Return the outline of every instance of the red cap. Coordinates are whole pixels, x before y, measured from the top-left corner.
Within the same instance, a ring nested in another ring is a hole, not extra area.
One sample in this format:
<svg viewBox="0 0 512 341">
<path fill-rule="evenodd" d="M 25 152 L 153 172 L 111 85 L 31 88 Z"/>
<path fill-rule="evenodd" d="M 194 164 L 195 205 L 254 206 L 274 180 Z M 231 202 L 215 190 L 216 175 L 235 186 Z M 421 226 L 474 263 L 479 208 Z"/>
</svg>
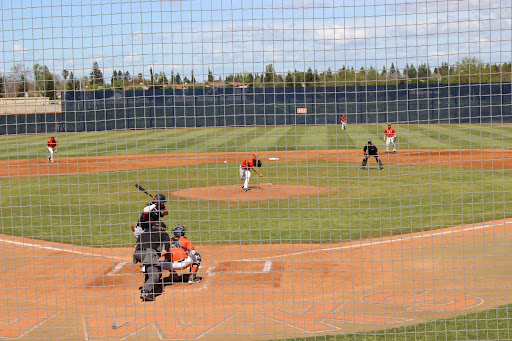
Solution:
<svg viewBox="0 0 512 341">
<path fill-rule="evenodd" d="M 51 136 L 51 138 L 54 138 L 54 136 Z"/>
<path fill-rule="evenodd" d="M 256 152 L 254 152 L 253 155 L 253 157 L 258 157 L 258 153 Z"/>
<path fill-rule="evenodd" d="M 389 126 L 391 126 L 391 123 L 386 124 Z"/>
</svg>

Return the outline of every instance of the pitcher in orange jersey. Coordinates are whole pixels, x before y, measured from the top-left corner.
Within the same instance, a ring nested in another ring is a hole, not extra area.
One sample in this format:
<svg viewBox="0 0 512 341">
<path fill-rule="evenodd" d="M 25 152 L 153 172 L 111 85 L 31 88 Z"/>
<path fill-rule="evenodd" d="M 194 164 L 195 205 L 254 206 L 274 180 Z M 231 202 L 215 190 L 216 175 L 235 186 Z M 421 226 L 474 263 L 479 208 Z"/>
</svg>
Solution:
<svg viewBox="0 0 512 341">
<path fill-rule="evenodd" d="M 189 239 L 185 237 L 186 229 L 180 223 L 173 228 L 173 235 L 170 242 L 170 248 L 168 252 L 165 256 L 166 260 L 162 261 L 161 264 L 162 269 L 171 271 L 171 276 L 174 275 L 176 270 L 183 270 L 189 268 L 190 272 L 188 280 L 188 283 L 193 284 L 199 282 L 201 278 L 196 276 L 201 263 L 201 258 L 200 254 L 196 252 L 194 247 Z"/>
<path fill-rule="evenodd" d="M 49 140 L 47 142 L 47 149 L 49 154 L 48 157 L 48 161 L 53 163 L 54 161 L 53 154 L 57 152 L 57 146 L 58 142 L 56 140 L 54 136 L 51 136 Z"/>
<path fill-rule="evenodd" d="M 243 191 L 248 191 L 249 189 L 248 185 L 251 174 L 251 170 L 252 170 L 258 174 L 258 176 L 262 177 L 263 175 L 257 171 L 255 167 L 257 167 L 258 161 L 258 154 L 255 152 L 252 157 L 249 158 L 243 161 L 239 169 L 240 180 L 244 181 L 244 183 L 243 188 L 242 186 Z"/>
<path fill-rule="evenodd" d="M 394 128 L 392 128 L 391 123 L 388 123 L 387 127 L 384 132 L 384 139 L 386 143 L 386 153 L 389 153 L 389 146 L 391 142 L 393 145 L 393 153 L 396 153 L 396 132 Z"/>
</svg>

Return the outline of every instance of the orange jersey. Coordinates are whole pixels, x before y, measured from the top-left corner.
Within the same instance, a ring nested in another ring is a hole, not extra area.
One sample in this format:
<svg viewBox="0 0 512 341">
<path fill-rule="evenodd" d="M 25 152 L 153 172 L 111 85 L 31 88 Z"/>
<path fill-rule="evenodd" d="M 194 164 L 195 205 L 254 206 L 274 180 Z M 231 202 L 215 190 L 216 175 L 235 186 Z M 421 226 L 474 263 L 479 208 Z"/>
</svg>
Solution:
<svg viewBox="0 0 512 341">
<path fill-rule="evenodd" d="M 390 138 L 395 136 L 396 132 L 394 128 L 386 128 L 384 132 L 385 137 L 386 137 Z"/>
<path fill-rule="evenodd" d="M 57 141 L 55 140 L 49 139 L 47 142 L 47 146 L 51 148 L 55 148 L 57 145 Z"/>
<path fill-rule="evenodd" d="M 342 116 L 340 119 L 341 122 L 346 122 L 347 120 L 346 116 Z"/>
<path fill-rule="evenodd" d="M 241 165 L 242 168 L 248 168 L 255 167 L 256 165 L 256 160 L 252 157 L 243 161 Z"/>
<path fill-rule="evenodd" d="M 188 252 L 195 249 L 191 242 L 188 238 L 184 237 L 177 239 L 173 237 L 171 240 L 169 253 L 166 255 L 166 259 L 172 261 L 180 261 L 186 259 L 188 256 Z"/>
</svg>

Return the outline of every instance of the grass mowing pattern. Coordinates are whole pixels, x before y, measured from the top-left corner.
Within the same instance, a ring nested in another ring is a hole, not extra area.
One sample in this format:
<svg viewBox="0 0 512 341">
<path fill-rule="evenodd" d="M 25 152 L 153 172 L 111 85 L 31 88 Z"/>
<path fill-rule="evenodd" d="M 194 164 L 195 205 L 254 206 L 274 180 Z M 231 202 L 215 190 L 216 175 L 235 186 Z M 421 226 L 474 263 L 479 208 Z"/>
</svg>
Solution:
<svg viewBox="0 0 512 341">
<path fill-rule="evenodd" d="M 57 134 L 59 157 L 89 157 L 124 154 L 138 154 L 255 151 L 350 149 L 361 149 L 369 138 L 380 148 L 384 149 L 383 136 L 384 125 L 349 125 L 348 131 L 342 131 L 340 126 L 298 126 L 198 128 L 127 131 L 112 131 L 104 132 Z M 413 125 L 402 124 L 395 125 L 398 135 L 398 149 L 501 149 L 512 145 L 512 125 L 484 124 L 473 125 L 467 124 L 455 125 Z M 46 135 L 25 135 L 15 136 L 0 136 L 0 160 L 46 158 Z"/>
<path fill-rule="evenodd" d="M 317 341 L 321 340 L 330 341 L 426 341 L 438 341 L 442 340 L 453 341 L 482 340 L 512 340 L 512 305 L 506 305 L 476 313 L 458 316 L 454 318 L 433 321 L 404 327 L 354 334 L 322 336 L 305 338 L 295 338 L 292 340 L 303 341 Z"/>
<path fill-rule="evenodd" d="M 256 201 L 228 201 L 186 200 L 168 196 L 169 191 L 183 188 L 234 185 L 239 182 L 237 164 L 218 164 L 89 174 L 1 180 L 1 233 L 83 245 L 106 246 L 132 245 L 134 240 L 129 226 L 136 223 L 142 208 L 149 198 L 133 186 L 138 182 L 155 193 L 162 192 L 169 197 L 170 216 L 163 219 L 170 226 L 179 222 L 186 226 L 196 243 L 216 244 L 227 243 L 243 244 L 260 243 L 333 243 L 421 231 L 511 217 L 505 203 L 512 202 L 512 171 L 468 168 L 428 167 L 387 165 L 384 171 L 378 171 L 374 162 L 364 171 L 358 170 L 358 164 L 316 161 L 300 164 L 293 162 L 268 165 L 264 181 L 276 184 L 299 184 L 338 189 L 324 196 Z"/>
</svg>

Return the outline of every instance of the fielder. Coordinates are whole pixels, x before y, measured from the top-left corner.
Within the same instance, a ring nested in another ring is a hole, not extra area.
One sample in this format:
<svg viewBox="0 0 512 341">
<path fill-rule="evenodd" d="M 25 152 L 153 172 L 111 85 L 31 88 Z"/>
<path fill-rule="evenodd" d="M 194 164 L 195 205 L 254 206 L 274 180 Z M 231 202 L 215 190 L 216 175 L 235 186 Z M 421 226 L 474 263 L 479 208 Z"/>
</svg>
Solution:
<svg viewBox="0 0 512 341">
<path fill-rule="evenodd" d="M 384 132 L 384 140 L 386 143 L 386 153 L 389 153 L 389 146 L 392 142 L 393 146 L 393 152 L 395 155 L 396 151 L 396 133 L 395 129 L 391 127 L 391 123 L 388 123 L 388 125 Z"/>
<path fill-rule="evenodd" d="M 186 229 L 181 224 L 177 224 L 173 230 L 173 236 L 171 239 L 169 252 L 165 256 L 166 259 L 160 263 L 162 269 L 171 271 L 171 276 L 178 270 L 190 269 L 190 273 L 188 281 L 189 284 L 194 284 L 200 281 L 201 278 L 197 277 L 197 273 L 201 263 L 201 258 L 200 254 L 196 252 L 194 247 L 189 239 L 185 237 Z"/>
<path fill-rule="evenodd" d="M 258 160 L 258 154 L 255 152 L 252 157 L 249 158 L 243 161 L 239 169 L 240 180 L 245 182 L 242 188 L 244 192 L 248 191 L 250 188 L 248 187 L 251 174 L 251 170 L 258 174 L 259 177 L 262 177 L 263 175 L 257 171 L 255 167 L 259 167 L 263 166 L 261 160 Z"/>
<path fill-rule="evenodd" d="M 48 157 L 48 162 L 54 162 L 54 158 L 53 157 L 54 153 L 57 153 L 57 146 L 58 142 L 56 140 L 54 136 L 51 136 L 49 140 L 47 142 L 47 150 L 49 154 Z"/>
<path fill-rule="evenodd" d="M 145 275 L 145 282 L 142 288 L 140 297 L 142 301 L 155 301 L 155 289 L 161 285 L 161 270 L 159 258 L 169 250 L 170 244 L 170 236 L 165 232 L 163 227 L 159 226 L 151 227 L 149 229 L 138 236 L 135 250 L 133 254 L 133 264 L 142 263 L 142 271 Z"/>
<path fill-rule="evenodd" d="M 343 114 L 340 119 L 342 127 L 342 130 L 346 130 L 347 124 L 347 118 L 345 114 Z"/>
<path fill-rule="evenodd" d="M 367 140 L 367 145 L 364 146 L 363 151 L 365 156 L 362 162 L 361 169 L 364 170 L 369 158 L 373 155 L 375 159 L 378 163 L 380 171 L 384 169 L 382 162 L 379 158 L 378 155 L 378 148 L 374 145 L 373 145 L 371 140 Z"/>
<path fill-rule="evenodd" d="M 153 227 L 161 227 L 165 230 L 166 226 L 164 222 L 160 221 L 161 217 L 168 215 L 169 212 L 165 209 L 165 205 L 166 199 L 163 194 L 157 194 L 153 199 L 151 203 L 146 204 L 135 227 L 132 226 L 132 230 L 135 237 L 138 238 L 143 232 L 148 231 Z"/>
</svg>

